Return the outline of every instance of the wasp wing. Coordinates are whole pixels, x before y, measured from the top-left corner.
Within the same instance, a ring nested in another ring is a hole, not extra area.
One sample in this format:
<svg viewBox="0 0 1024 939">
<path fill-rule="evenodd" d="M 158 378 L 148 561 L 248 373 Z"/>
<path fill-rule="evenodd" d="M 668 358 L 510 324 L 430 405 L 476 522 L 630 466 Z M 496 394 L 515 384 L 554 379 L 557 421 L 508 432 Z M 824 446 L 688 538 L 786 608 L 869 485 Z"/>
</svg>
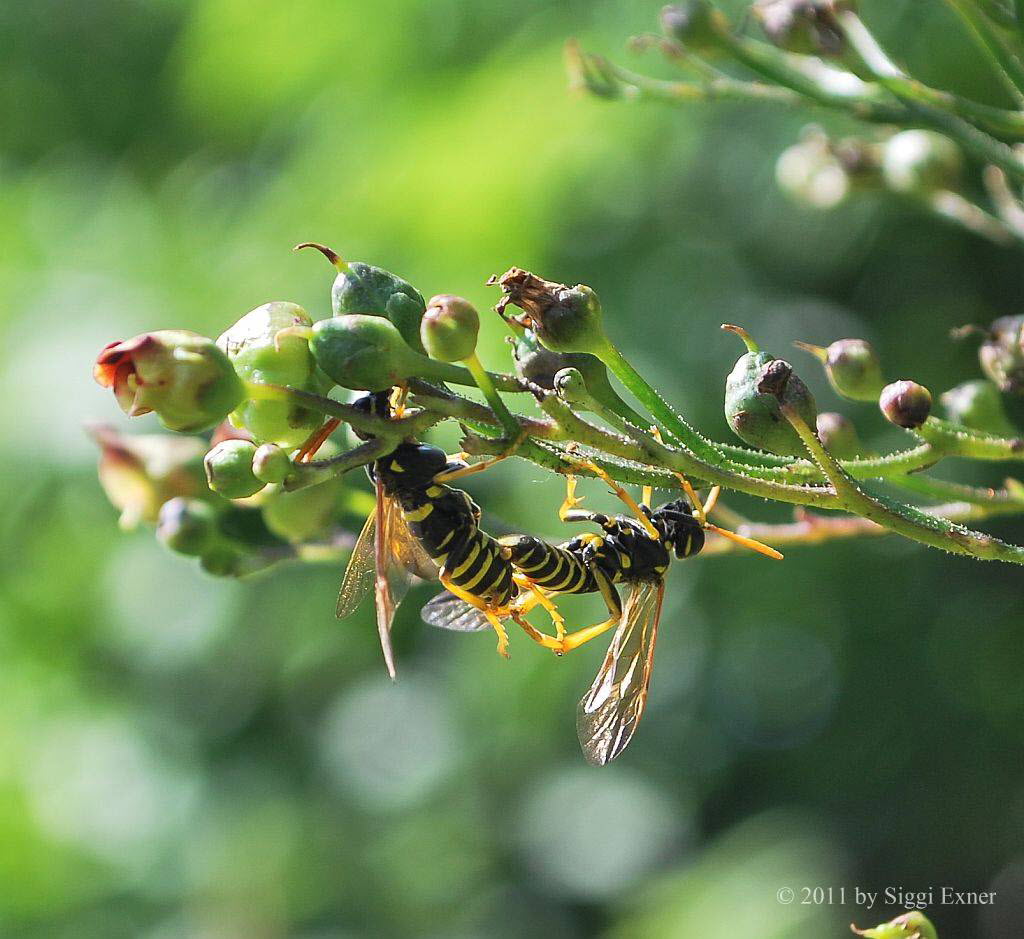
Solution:
<svg viewBox="0 0 1024 939">
<path fill-rule="evenodd" d="M 459 632 L 474 632 L 489 629 L 490 624 L 483 612 L 445 590 L 433 598 L 422 608 L 421 617 L 426 624 L 439 628 Z"/>
<path fill-rule="evenodd" d="M 336 608 L 336 616 L 341 619 L 350 616 L 358 607 L 363 597 L 374 583 L 375 575 L 375 536 L 377 525 L 377 510 L 370 513 L 354 546 L 340 586 Z"/>
<path fill-rule="evenodd" d="M 624 751 L 636 730 L 645 708 L 653 662 L 653 657 L 664 594 L 664 581 L 642 582 L 632 587 L 610 647 L 592 686 L 580 702 L 577 711 L 577 730 L 584 756 L 591 764 L 604 766 Z"/>
</svg>

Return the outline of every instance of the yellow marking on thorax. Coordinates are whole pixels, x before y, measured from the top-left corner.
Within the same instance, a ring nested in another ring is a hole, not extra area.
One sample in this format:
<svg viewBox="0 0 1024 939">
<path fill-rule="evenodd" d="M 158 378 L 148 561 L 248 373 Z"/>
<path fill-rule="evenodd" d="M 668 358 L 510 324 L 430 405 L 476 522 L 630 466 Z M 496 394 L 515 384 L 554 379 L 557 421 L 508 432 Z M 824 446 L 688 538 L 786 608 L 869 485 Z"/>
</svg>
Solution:
<svg viewBox="0 0 1024 939">
<path fill-rule="evenodd" d="M 455 534 L 455 530 L 453 529 L 448 532 L 448 533 L 441 541 L 438 545 L 438 549 L 444 548 L 451 540 Z"/>
<path fill-rule="evenodd" d="M 405 472 L 404 467 L 396 460 L 392 460 L 390 464 L 390 471 L 397 473 L 401 473 Z"/>
<path fill-rule="evenodd" d="M 431 498 L 437 498 L 443 494 L 444 488 L 437 485 L 432 485 L 426 489 L 426 495 Z"/>
<path fill-rule="evenodd" d="M 421 522 L 429 516 L 435 507 L 430 503 L 426 503 L 418 509 L 405 512 L 404 516 L 407 522 Z"/>
</svg>

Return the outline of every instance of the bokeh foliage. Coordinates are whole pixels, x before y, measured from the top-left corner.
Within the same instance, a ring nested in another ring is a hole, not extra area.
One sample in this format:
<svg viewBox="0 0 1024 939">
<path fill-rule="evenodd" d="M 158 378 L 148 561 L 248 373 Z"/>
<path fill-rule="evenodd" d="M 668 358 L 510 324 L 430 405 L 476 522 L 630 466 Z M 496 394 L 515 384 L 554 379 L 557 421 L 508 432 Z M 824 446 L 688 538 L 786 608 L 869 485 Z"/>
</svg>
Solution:
<svg viewBox="0 0 1024 939">
<path fill-rule="evenodd" d="M 719 389 L 737 351 L 719 322 L 745 322 L 768 348 L 853 334 L 872 340 L 895 370 L 940 389 L 976 374 L 972 350 L 946 342 L 948 327 L 1019 311 L 1021 256 L 871 197 L 823 215 L 792 208 L 773 186 L 773 157 L 796 136 L 807 116 L 726 103 L 682 112 L 615 106 L 566 93 L 559 54 L 567 35 L 619 56 L 624 36 L 651 28 L 658 5 L 624 3 L 458 3 L 195 0 L 48 2 L 0 7 L 0 33 L 14 42 L 0 62 L 0 308 L 5 338 L 0 505 L 6 562 L 0 570 L 0 933 L 19 937 L 532 936 L 840 935 L 861 910 L 778 905 L 778 888 L 835 884 L 999 890 L 994 910 L 944 909 L 934 916 L 940 935 L 1017 936 L 1024 919 L 1021 590 L 1016 570 L 947 557 L 887 538 L 792 552 L 783 566 L 736 558 L 697 560 L 673 570 L 646 725 L 622 765 L 594 772 L 578 761 L 573 705 L 598 665 L 598 648 L 556 661 L 518 641 L 510 664 L 496 658 L 490 639 L 428 633 L 411 598 L 398 621 L 399 685 L 385 681 L 369 613 L 354 626 L 333 620 L 334 567 L 285 568 L 246 583 L 214 582 L 155 546 L 147 533 L 124 538 L 97 484 L 84 418 L 122 419 L 89 377 L 89 363 L 108 338 L 173 325 L 213 334 L 266 299 L 292 299 L 326 315 L 330 274 L 319 258 L 288 252 L 311 237 L 404 274 L 425 293 L 460 292 L 484 308 L 496 299 L 482 281 L 513 263 L 600 289 L 613 337 L 699 426 L 726 440 Z M 929 81 L 984 96 L 988 78 L 944 8 L 873 0 L 863 10 L 891 50 Z M 514 460 L 468 487 L 494 519 L 555 537 L 560 482 Z M 498 322 L 485 322 L 481 353 L 493 365 L 508 361 Z M 881 444 L 896 435 L 868 406 L 856 415 Z M 840 404 L 807 368 L 822 406 Z M 997 483 L 1000 467 L 986 467 L 976 482 Z M 1020 540 L 1009 521 L 992 528 Z"/>
</svg>

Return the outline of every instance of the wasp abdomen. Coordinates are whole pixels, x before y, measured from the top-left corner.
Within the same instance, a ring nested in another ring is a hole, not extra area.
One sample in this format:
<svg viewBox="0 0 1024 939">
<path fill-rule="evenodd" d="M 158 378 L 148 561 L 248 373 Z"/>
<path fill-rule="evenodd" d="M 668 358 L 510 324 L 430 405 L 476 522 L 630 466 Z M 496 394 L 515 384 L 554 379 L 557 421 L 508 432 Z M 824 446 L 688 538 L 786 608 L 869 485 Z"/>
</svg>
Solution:
<svg viewBox="0 0 1024 939">
<path fill-rule="evenodd" d="M 502 539 L 502 544 L 511 552 L 511 564 L 537 586 L 554 593 L 589 593 L 598 589 L 593 573 L 579 554 L 562 546 L 555 546 L 535 537 L 523 535 Z"/>
</svg>

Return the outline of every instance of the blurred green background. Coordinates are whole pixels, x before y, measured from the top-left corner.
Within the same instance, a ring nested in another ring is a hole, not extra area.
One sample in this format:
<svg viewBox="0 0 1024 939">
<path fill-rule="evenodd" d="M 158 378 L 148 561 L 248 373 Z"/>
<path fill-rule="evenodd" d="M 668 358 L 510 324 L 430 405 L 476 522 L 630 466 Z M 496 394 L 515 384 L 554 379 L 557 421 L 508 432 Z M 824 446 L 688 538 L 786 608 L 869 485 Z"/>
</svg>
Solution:
<svg viewBox="0 0 1024 939">
<path fill-rule="evenodd" d="M 0 304 L 4 345 L 0 506 L 0 935 L 22 939 L 430 936 L 825 937 L 890 917 L 900 909 L 778 903 L 780 887 L 997 889 L 995 907 L 932 909 L 941 936 L 1019 937 L 1024 930 L 1023 625 L 1021 573 L 885 539 L 792 550 L 782 566 L 749 557 L 695 559 L 672 570 L 648 714 L 627 755 L 603 771 L 585 766 L 574 736 L 574 710 L 604 651 L 596 646 L 556 661 L 515 635 L 511 663 L 496 657 L 491 638 L 428 632 L 416 615 L 430 588 L 411 594 L 396 626 L 400 681 L 386 681 L 369 609 L 354 623 L 333 619 L 338 565 L 280 567 L 246 582 L 216 581 L 160 548 L 146 529 L 124 536 L 97 482 L 86 418 L 147 432 L 156 422 L 128 422 L 90 376 L 92 358 L 106 342 L 151 328 L 184 327 L 214 335 L 264 300 L 292 299 L 326 316 L 332 271 L 315 253 L 291 254 L 291 245 L 310 238 L 404 274 L 425 293 L 461 292 L 485 309 L 498 298 L 483 280 L 513 264 L 598 289 L 620 346 L 699 428 L 727 440 L 719 387 L 741 348 L 717 324 L 738 321 L 782 355 L 793 341 L 862 336 L 878 343 L 890 372 L 942 389 L 977 374 L 973 350 L 947 341 L 949 326 L 1020 311 L 1022 258 L 873 197 L 824 215 L 794 208 L 774 189 L 773 161 L 810 116 L 728 104 L 679 110 L 605 103 L 568 93 L 559 56 L 566 37 L 626 61 L 625 37 L 653 28 L 659 3 L 274 0 L 41 0 L 0 5 Z M 992 82 L 941 5 L 873 0 L 864 17 L 923 78 L 983 93 Z M 562 484 L 513 460 L 467 486 L 490 518 L 555 537 Z M 878 446 L 900 442 L 868 405 L 850 412 Z M 487 321 L 482 355 L 494 367 L 508 366 L 497 317 Z M 795 357 L 823 407 L 841 407 L 815 370 Z M 957 479 L 997 482 L 1008 467 L 961 468 Z M 781 520 L 783 510 L 729 498 L 736 509 Z M 1006 520 L 991 529 L 1020 541 L 1023 526 Z"/>
</svg>

